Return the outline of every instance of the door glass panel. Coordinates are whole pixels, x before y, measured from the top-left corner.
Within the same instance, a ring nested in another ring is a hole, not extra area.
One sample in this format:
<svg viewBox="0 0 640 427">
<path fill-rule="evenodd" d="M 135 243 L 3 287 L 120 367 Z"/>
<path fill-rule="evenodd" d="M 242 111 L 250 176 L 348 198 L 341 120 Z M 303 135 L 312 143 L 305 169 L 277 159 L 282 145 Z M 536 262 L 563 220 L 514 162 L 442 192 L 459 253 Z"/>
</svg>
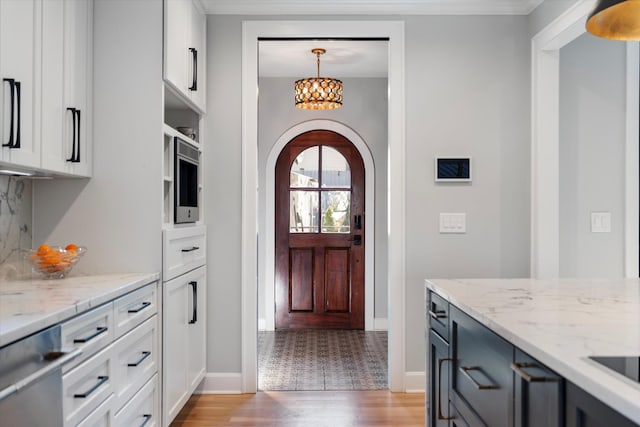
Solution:
<svg viewBox="0 0 640 427">
<path fill-rule="evenodd" d="M 322 233 L 350 233 L 350 191 L 322 191 Z"/>
<path fill-rule="evenodd" d="M 326 146 L 322 146 L 322 188 L 351 188 L 351 183 L 350 168 L 348 163 L 344 156 L 334 148 Z"/>
<path fill-rule="evenodd" d="M 318 188 L 319 152 L 319 146 L 308 148 L 300 153 L 293 162 L 290 173 L 290 186 L 293 188 Z"/>
<path fill-rule="evenodd" d="M 315 233 L 319 232 L 319 220 L 318 218 L 319 208 L 318 192 L 314 191 L 290 191 L 290 233 Z"/>
</svg>

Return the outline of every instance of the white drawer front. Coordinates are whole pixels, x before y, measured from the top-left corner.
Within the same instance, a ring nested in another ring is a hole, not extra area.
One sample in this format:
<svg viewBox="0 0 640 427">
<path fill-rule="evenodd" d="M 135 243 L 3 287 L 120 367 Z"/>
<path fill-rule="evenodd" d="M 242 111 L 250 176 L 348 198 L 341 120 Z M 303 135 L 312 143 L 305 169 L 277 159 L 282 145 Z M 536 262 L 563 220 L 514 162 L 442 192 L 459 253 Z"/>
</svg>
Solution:
<svg viewBox="0 0 640 427">
<path fill-rule="evenodd" d="M 112 395 L 107 399 L 92 412 L 81 422 L 76 427 L 113 427 L 114 425 L 113 417 L 114 411 L 113 404 L 114 400 L 114 396 Z"/>
<path fill-rule="evenodd" d="M 113 381 L 114 370 L 111 356 L 113 347 L 109 346 L 69 372 L 63 375 L 63 409 L 65 421 L 64 426 L 75 426 L 103 402 L 113 391 Z"/>
<path fill-rule="evenodd" d="M 115 407 L 119 408 L 126 404 L 139 389 L 155 374 L 158 369 L 159 346 L 158 321 L 157 316 L 153 316 L 138 327 L 115 342 L 113 355 L 114 363 L 114 383 L 116 400 Z"/>
<path fill-rule="evenodd" d="M 115 338 L 120 337 L 153 315 L 158 312 L 157 284 L 154 283 L 124 296 L 114 301 L 115 325 Z"/>
<path fill-rule="evenodd" d="M 193 227 L 165 230 L 163 236 L 163 280 L 167 281 L 206 263 L 206 226 L 195 226 Z"/>
<path fill-rule="evenodd" d="M 61 330 L 62 340 L 62 348 L 66 349 L 71 348 L 82 348 L 82 354 L 72 362 L 63 367 L 63 372 L 67 372 L 112 342 L 114 337 L 113 308 L 113 303 L 108 303 L 70 320 L 62 324 Z"/>
<path fill-rule="evenodd" d="M 120 411 L 116 413 L 114 421 L 116 426 L 120 427 L 160 427 L 160 421 L 158 379 L 158 375 L 154 375 L 154 377 L 146 383 L 143 387 Z"/>
</svg>

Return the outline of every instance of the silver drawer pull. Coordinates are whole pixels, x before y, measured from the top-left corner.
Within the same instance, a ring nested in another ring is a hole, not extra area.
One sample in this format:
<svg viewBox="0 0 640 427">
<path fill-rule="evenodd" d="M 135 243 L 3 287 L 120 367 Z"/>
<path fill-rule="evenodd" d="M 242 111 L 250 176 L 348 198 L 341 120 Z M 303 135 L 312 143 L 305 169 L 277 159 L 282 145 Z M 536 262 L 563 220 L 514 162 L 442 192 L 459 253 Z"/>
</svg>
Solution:
<svg viewBox="0 0 640 427">
<path fill-rule="evenodd" d="M 140 426 L 141 427 L 143 427 L 151 420 L 152 416 L 151 414 L 144 414 L 143 417 L 145 418 L 143 422 Z"/>
<path fill-rule="evenodd" d="M 74 339 L 73 343 L 85 343 L 90 341 L 100 335 L 108 331 L 108 327 L 104 326 L 106 327 L 100 327 L 96 328 L 96 332 L 84 338 L 80 338 Z"/>
<path fill-rule="evenodd" d="M 140 365 L 145 359 L 151 355 L 151 352 L 149 351 L 143 351 L 142 353 L 142 357 L 135 362 L 131 363 L 128 363 L 128 367 L 136 367 Z"/>
<path fill-rule="evenodd" d="M 129 308 L 128 313 L 137 313 L 143 310 L 151 305 L 151 302 L 142 302 L 141 306 L 135 309 L 130 309 Z"/>
<path fill-rule="evenodd" d="M 496 384 L 491 384 L 487 385 L 478 383 L 471 375 L 468 371 L 478 371 L 482 372 L 481 368 L 477 366 L 463 366 L 458 370 L 465 376 L 474 384 L 477 389 L 482 390 L 489 390 L 498 389 L 501 387 Z"/>
<path fill-rule="evenodd" d="M 98 376 L 97 378 L 99 381 L 93 386 L 90 389 L 83 393 L 74 394 L 74 398 L 87 398 L 101 386 L 109 380 L 109 376 Z"/>
<path fill-rule="evenodd" d="M 196 246 L 192 246 L 191 248 L 187 249 L 182 249 L 181 252 L 190 252 L 200 249 L 200 248 Z"/>
<path fill-rule="evenodd" d="M 44 360 L 49 360 L 50 362 L 41 369 L 13 384 L 1 390 L 0 391 L 0 401 L 1 401 L 22 389 L 37 381 L 51 372 L 61 368 L 64 365 L 82 354 L 82 349 L 79 348 L 67 353 L 61 352 L 51 352 L 44 355 Z"/>
<path fill-rule="evenodd" d="M 535 376 L 530 374 L 523 369 L 526 368 L 535 368 L 542 369 L 538 364 L 530 362 L 516 362 L 511 364 L 511 369 L 519 376 L 527 382 L 556 382 L 560 380 L 556 377 L 548 376 Z"/>
<path fill-rule="evenodd" d="M 429 315 L 434 319 L 439 319 L 446 318 L 447 316 L 446 311 L 442 310 L 429 310 Z"/>
</svg>

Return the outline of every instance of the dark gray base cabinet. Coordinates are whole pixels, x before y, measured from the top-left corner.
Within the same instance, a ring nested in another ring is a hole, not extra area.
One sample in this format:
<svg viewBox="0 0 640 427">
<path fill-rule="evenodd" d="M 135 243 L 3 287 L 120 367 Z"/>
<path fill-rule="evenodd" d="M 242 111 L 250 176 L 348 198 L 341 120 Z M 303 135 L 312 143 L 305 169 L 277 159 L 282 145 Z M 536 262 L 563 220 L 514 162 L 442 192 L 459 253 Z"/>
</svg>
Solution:
<svg viewBox="0 0 640 427">
<path fill-rule="evenodd" d="M 597 399 L 576 386 L 567 382 L 566 399 L 566 427 L 638 427 L 638 425 L 631 421 Z"/>
</svg>

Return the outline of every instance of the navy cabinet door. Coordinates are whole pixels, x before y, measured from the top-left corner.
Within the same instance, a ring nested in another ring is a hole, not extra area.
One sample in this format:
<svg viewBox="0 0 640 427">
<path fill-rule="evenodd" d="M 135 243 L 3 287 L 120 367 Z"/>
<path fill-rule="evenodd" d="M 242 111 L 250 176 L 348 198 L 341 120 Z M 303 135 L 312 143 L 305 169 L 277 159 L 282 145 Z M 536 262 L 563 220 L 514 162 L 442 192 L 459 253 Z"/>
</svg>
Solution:
<svg viewBox="0 0 640 427">
<path fill-rule="evenodd" d="M 428 425 L 432 427 L 449 427 L 449 375 L 451 363 L 449 356 L 449 346 L 447 342 L 434 331 L 431 329 L 429 340 L 430 344 L 429 353 L 429 376 L 430 380 L 428 396 Z"/>
<path fill-rule="evenodd" d="M 573 384 L 567 381 L 566 389 L 566 427 L 639 427 L 634 423 L 611 408 Z"/>
</svg>

